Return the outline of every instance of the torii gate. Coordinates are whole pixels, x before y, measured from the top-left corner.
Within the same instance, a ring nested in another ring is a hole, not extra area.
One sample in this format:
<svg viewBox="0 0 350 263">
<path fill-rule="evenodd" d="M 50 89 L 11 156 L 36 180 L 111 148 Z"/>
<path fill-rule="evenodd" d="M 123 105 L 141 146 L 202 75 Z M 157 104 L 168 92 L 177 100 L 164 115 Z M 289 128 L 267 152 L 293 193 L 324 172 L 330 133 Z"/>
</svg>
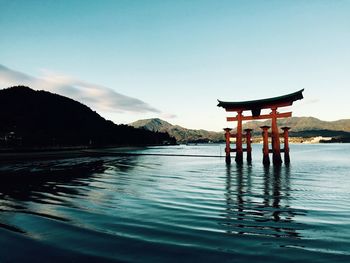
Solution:
<svg viewBox="0 0 350 263">
<path fill-rule="evenodd" d="M 251 129 L 245 129 L 246 132 L 247 148 L 243 150 L 242 143 L 243 139 L 242 132 L 242 121 L 250 120 L 271 119 L 271 125 L 272 131 L 271 135 L 273 159 L 273 164 L 278 165 L 282 164 L 279 134 L 277 123 L 277 118 L 284 118 L 292 116 L 292 112 L 280 113 L 277 110 L 278 108 L 292 105 L 294 101 L 303 99 L 302 92 L 305 90 L 303 89 L 296 92 L 282 96 L 267 99 L 239 102 L 226 102 L 218 100 L 219 102 L 217 106 L 222 107 L 228 112 L 237 112 L 237 117 L 227 117 L 227 121 L 237 121 L 237 130 L 236 134 L 230 134 L 231 128 L 225 128 L 226 148 L 225 150 L 226 154 L 226 163 L 231 163 L 230 152 L 236 152 L 235 162 L 239 164 L 243 164 L 243 151 L 247 151 L 247 161 L 251 163 Z M 270 126 L 262 126 L 263 134 L 263 162 L 266 166 L 270 163 L 269 158 L 268 136 L 269 136 L 268 130 Z M 288 134 L 289 127 L 283 127 L 284 145 L 285 163 L 289 163 L 289 157 Z M 230 149 L 230 138 L 236 137 L 236 149 Z M 261 109 L 270 109 L 272 110 L 270 114 L 265 114 L 261 115 Z M 245 116 L 241 113 L 245 111 L 251 111 L 252 115 L 250 116 Z"/>
</svg>

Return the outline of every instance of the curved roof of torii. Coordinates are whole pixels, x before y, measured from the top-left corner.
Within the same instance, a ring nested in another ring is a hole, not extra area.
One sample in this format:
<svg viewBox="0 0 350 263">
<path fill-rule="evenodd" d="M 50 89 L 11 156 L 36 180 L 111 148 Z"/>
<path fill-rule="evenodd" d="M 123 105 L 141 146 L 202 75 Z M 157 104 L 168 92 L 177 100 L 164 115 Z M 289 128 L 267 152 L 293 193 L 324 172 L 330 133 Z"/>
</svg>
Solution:
<svg viewBox="0 0 350 263">
<path fill-rule="evenodd" d="M 262 109 L 277 107 L 281 107 L 288 106 L 292 105 L 294 101 L 303 99 L 303 97 L 302 92 L 305 90 L 303 89 L 296 92 L 289 94 L 277 97 L 269 98 L 265 99 L 248 101 L 238 102 L 227 102 L 218 100 L 218 107 L 222 107 L 226 109 L 226 111 L 244 111 L 246 110 L 259 111 Z"/>
</svg>

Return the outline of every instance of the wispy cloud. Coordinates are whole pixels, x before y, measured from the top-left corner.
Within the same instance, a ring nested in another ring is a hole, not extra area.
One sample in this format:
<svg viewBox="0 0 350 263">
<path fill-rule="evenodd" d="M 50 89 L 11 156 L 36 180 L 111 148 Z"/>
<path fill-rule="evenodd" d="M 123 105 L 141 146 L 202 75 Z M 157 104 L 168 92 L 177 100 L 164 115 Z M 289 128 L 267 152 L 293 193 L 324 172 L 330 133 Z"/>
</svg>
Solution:
<svg viewBox="0 0 350 263">
<path fill-rule="evenodd" d="M 310 104 L 319 103 L 320 101 L 320 99 L 316 98 L 309 98 L 311 99 L 306 99 L 304 102 L 304 104 Z"/>
<path fill-rule="evenodd" d="M 162 118 L 167 119 L 173 119 L 177 118 L 177 115 L 169 113 L 163 113 L 159 116 Z"/>
<path fill-rule="evenodd" d="M 0 87 L 9 87 L 19 85 L 23 85 L 28 86 L 36 90 L 44 90 L 52 92 L 72 98 L 85 104 L 98 111 L 118 112 L 155 113 L 161 114 L 161 111 L 151 106 L 142 100 L 124 95 L 117 92 L 110 88 L 100 85 L 90 83 L 67 76 L 54 74 L 47 72 L 46 71 L 44 76 L 36 77 L 8 68 L 0 64 Z"/>
</svg>

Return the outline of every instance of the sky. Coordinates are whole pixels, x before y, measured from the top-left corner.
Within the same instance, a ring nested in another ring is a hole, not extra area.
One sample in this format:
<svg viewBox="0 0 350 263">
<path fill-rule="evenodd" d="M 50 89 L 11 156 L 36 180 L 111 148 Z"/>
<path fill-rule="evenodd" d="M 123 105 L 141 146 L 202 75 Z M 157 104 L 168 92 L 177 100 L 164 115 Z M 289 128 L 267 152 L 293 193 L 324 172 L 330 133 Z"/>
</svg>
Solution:
<svg viewBox="0 0 350 263">
<path fill-rule="evenodd" d="M 129 123 L 139 119 L 158 118 L 188 128 L 218 131 L 235 124 L 226 122 L 227 112 L 217 106 L 217 99 L 228 101 L 243 101 L 280 96 L 304 89 L 304 100 L 296 101 L 290 109 L 281 108 L 280 113 L 291 109 L 294 116 L 310 116 L 329 121 L 350 118 L 350 0 L 308 0 L 278 1 L 258 0 L 254 1 L 216 0 L 99 0 L 0 0 L 0 89 L 16 85 L 27 85 L 34 89 L 51 91 L 77 100 L 87 105 L 104 117 L 118 123 Z"/>
</svg>

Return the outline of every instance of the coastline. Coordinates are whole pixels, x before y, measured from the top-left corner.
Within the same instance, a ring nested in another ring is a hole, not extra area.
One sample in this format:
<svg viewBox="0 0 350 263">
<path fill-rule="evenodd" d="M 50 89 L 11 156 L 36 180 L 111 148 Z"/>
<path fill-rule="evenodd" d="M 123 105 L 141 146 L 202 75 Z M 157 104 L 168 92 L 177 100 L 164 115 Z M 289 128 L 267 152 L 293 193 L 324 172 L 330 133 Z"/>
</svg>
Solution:
<svg viewBox="0 0 350 263">
<path fill-rule="evenodd" d="M 71 147 L 49 148 L 37 148 L 15 149 L 0 149 L 0 163 L 5 162 L 17 161 L 36 160 L 43 160 L 58 159 L 69 158 L 92 157 L 104 156 L 112 154 L 107 150 L 114 149 L 118 149 L 118 151 L 128 151 L 132 150 L 141 149 L 148 146 L 163 146 L 161 145 L 144 145 L 140 146 L 115 146 L 93 147 L 80 146 L 78 147 Z"/>
</svg>

